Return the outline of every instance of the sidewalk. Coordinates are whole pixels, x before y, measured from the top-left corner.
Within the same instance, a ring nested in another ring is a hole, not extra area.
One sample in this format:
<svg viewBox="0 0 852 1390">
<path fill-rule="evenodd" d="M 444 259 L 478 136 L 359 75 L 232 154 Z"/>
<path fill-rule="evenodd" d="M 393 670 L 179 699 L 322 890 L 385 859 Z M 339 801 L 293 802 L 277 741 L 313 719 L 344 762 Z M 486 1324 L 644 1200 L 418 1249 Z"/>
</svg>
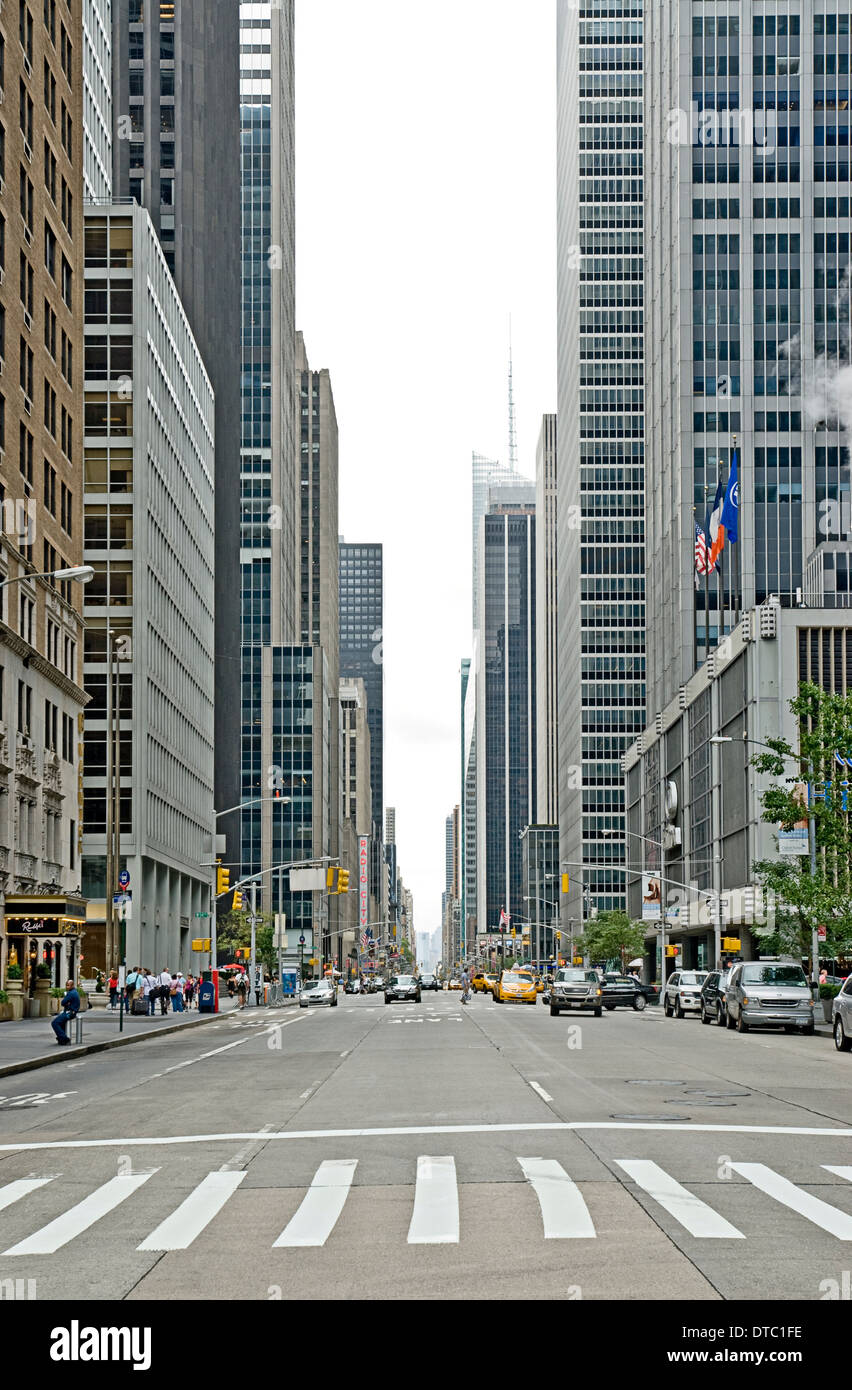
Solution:
<svg viewBox="0 0 852 1390">
<path fill-rule="evenodd" d="M 238 1010 L 237 1002 L 226 997 L 219 1001 L 219 1014 L 201 1013 L 195 1010 L 161 1016 L 158 1005 L 155 1017 L 124 1015 L 122 1032 L 119 1032 L 119 1014 L 103 1008 L 90 1008 L 79 1015 L 83 1031 L 83 1045 L 74 1046 L 75 1024 L 68 1024 L 68 1031 L 73 1043 L 68 1048 L 58 1045 L 51 1026 L 51 1019 L 25 1019 L 0 1023 L 0 1077 L 34 1069 L 116 1047 L 142 1041 L 156 1034 L 166 1034 L 208 1023 Z"/>
</svg>

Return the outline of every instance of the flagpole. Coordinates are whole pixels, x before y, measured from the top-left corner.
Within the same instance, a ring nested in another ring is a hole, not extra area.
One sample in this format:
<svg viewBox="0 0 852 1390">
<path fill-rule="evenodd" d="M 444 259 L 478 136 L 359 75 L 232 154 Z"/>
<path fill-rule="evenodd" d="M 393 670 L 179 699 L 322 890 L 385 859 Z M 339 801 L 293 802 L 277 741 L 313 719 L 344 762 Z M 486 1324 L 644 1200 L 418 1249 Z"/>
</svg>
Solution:
<svg viewBox="0 0 852 1390">
<path fill-rule="evenodd" d="M 726 608 L 724 586 L 723 561 L 723 549 L 717 558 L 719 601 L 719 613 L 717 646 L 724 640 L 725 632 L 725 614 Z M 719 474 L 717 488 L 721 485 L 721 474 Z"/>
<path fill-rule="evenodd" d="M 693 517 L 694 521 L 692 555 L 693 553 L 693 567 L 695 578 L 694 587 L 695 593 L 693 609 L 693 666 L 696 670 L 699 664 L 698 657 L 698 606 L 699 578 L 697 569 L 695 536 L 697 524 L 696 513 L 697 509 L 693 506 Z"/>
<path fill-rule="evenodd" d="M 737 594 L 737 621 L 740 620 L 742 608 L 742 587 L 741 564 L 739 545 L 740 527 L 738 522 L 737 529 L 737 541 L 735 545 L 736 590 Z M 735 433 L 733 436 L 733 451 L 732 458 L 738 458 L 737 445 L 737 437 Z M 737 487 L 738 487 L 739 471 L 739 460 L 738 467 Z"/>
<path fill-rule="evenodd" d="M 709 550 L 705 567 L 705 641 L 704 660 L 708 660 L 710 649 L 710 593 Z M 706 481 L 704 486 L 705 500 L 705 540 L 709 546 L 709 536 L 707 532 L 707 514 L 710 485 Z"/>
</svg>

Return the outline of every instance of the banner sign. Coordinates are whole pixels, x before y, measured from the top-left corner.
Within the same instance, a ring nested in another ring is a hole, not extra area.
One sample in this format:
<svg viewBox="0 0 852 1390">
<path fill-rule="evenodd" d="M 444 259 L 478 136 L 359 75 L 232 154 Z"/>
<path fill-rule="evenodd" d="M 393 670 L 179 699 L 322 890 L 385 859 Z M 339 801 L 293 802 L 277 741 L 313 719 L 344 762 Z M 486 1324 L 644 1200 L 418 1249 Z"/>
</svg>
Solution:
<svg viewBox="0 0 852 1390">
<path fill-rule="evenodd" d="M 369 836 L 359 836 L 359 922 L 361 930 L 365 930 L 369 924 Z"/>
<path fill-rule="evenodd" d="M 649 874 L 642 874 L 642 922 L 649 922 L 660 921 L 662 913 L 661 883 L 660 878 Z"/>
</svg>

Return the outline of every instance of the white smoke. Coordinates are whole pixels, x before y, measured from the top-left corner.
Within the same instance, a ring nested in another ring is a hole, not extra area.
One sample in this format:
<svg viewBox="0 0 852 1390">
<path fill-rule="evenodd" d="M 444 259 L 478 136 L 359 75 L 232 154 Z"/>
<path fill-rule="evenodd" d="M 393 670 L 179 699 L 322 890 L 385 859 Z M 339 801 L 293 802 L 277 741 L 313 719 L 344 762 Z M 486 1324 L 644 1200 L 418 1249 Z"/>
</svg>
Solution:
<svg viewBox="0 0 852 1390">
<path fill-rule="evenodd" d="M 852 437 L 852 366 L 850 360 L 850 267 L 846 266 L 836 295 L 836 318 L 838 329 L 838 351 L 836 356 L 821 355 L 803 367 L 801 357 L 801 337 L 798 333 L 779 346 L 778 359 L 789 363 L 789 373 L 784 394 L 801 396 L 805 413 L 814 426 L 824 422 L 836 422 L 847 436 Z"/>
</svg>

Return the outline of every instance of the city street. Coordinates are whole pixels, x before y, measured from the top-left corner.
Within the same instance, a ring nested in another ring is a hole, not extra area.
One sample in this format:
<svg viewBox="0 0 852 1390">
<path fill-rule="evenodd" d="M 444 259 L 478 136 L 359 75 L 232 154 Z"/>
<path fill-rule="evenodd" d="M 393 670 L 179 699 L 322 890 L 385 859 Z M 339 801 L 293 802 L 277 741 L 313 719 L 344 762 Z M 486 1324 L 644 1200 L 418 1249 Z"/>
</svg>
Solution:
<svg viewBox="0 0 852 1390">
<path fill-rule="evenodd" d="M 465 1009 L 456 993 L 386 1007 L 382 996 L 344 997 L 335 1010 L 262 1009 L 39 1072 L 5 1078 L 0 1090 L 0 1279 L 36 1280 L 37 1299 L 260 1299 L 467 1298 L 820 1300 L 848 1267 L 852 1233 L 852 1057 L 837 1054 L 830 1039 L 754 1032 L 744 1037 L 690 1020 L 665 1020 L 659 1008 L 553 1019 L 545 1006 L 499 1007 L 480 995 Z"/>
</svg>

